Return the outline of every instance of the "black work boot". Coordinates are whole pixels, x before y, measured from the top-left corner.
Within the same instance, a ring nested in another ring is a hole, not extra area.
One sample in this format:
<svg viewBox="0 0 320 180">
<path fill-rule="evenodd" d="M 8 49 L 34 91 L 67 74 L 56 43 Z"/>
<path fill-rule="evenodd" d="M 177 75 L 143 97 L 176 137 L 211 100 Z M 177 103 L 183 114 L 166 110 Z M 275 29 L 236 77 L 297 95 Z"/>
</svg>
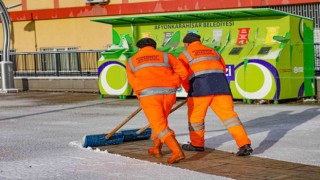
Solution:
<svg viewBox="0 0 320 180">
<path fill-rule="evenodd" d="M 250 155 L 253 151 L 253 149 L 252 149 L 250 144 L 246 144 L 248 145 L 245 145 L 239 148 L 239 151 L 235 154 L 238 156 L 246 156 Z"/>
<path fill-rule="evenodd" d="M 198 151 L 203 152 L 204 151 L 204 147 L 193 146 L 191 143 L 187 143 L 189 144 L 184 144 L 182 145 L 182 149 L 188 151 Z"/>
</svg>

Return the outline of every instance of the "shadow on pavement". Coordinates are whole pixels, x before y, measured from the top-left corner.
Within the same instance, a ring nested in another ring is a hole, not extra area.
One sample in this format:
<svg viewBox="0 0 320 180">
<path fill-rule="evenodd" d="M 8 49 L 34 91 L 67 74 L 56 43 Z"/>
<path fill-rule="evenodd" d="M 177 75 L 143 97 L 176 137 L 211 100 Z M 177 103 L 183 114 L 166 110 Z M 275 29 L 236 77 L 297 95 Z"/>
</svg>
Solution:
<svg viewBox="0 0 320 180">
<path fill-rule="evenodd" d="M 260 154 L 264 152 L 278 142 L 282 138 L 291 130 L 297 127 L 320 114 L 319 108 L 312 108 L 302 111 L 304 112 L 296 113 L 292 114 L 293 111 L 285 111 L 275 114 L 271 116 L 260 117 L 244 123 L 243 124 L 249 136 L 255 134 L 264 132 L 268 132 L 268 135 L 261 142 L 258 146 L 254 145 L 254 154 Z M 224 143 L 230 141 L 235 141 L 227 131 L 225 132 L 227 133 L 206 139 L 206 144 L 211 144 L 209 145 L 216 148 L 220 146 Z"/>
</svg>

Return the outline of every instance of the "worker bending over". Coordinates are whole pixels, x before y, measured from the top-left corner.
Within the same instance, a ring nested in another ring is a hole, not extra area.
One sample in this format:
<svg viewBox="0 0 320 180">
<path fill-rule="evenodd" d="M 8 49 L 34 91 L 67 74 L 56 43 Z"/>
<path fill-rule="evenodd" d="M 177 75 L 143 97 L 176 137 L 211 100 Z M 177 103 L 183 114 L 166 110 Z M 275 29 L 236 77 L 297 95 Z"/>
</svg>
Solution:
<svg viewBox="0 0 320 180">
<path fill-rule="evenodd" d="M 186 158 L 175 137 L 174 131 L 169 128 L 168 123 L 168 116 L 170 113 L 172 107 L 176 102 L 176 91 L 181 85 L 182 81 L 186 82 L 188 77 L 188 73 L 181 61 L 175 58 L 173 55 L 156 50 L 156 42 L 150 38 L 143 38 L 136 43 L 136 45 L 139 49 L 138 53 L 137 53 L 128 60 L 126 67 L 127 74 L 129 83 L 140 101 L 140 104 L 149 122 L 151 128 L 153 132 L 152 137 L 154 140 L 154 147 L 147 150 L 150 154 L 156 157 L 161 157 L 162 155 L 161 151 L 162 143 L 165 143 L 172 152 L 172 157 L 167 160 L 168 163 L 174 163 Z"/>
</svg>

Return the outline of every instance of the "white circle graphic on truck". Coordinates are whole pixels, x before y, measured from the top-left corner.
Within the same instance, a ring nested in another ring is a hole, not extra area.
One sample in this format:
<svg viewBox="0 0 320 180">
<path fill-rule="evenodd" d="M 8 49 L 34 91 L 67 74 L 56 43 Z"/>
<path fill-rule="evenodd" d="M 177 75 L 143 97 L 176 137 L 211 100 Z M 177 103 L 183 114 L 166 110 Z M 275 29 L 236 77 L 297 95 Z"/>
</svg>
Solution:
<svg viewBox="0 0 320 180">
<path fill-rule="evenodd" d="M 264 66 L 260 64 L 252 62 L 247 64 L 249 65 L 253 65 L 259 68 L 262 72 L 264 76 L 264 79 L 260 79 L 263 81 L 262 86 L 260 89 L 254 92 L 248 92 L 242 89 L 238 83 L 237 78 L 239 71 L 235 74 L 235 85 L 239 93 L 246 98 L 251 99 L 261 99 L 267 96 L 270 91 L 271 91 L 272 87 L 272 76 L 268 69 Z"/>
<path fill-rule="evenodd" d="M 101 80 L 100 81 L 103 88 L 106 92 L 107 94 L 114 95 L 119 95 L 123 94 L 126 90 L 128 86 L 128 82 L 127 77 L 124 84 L 122 88 L 118 89 L 115 89 L 110 86 L 108 82 L 108 78 L 107 74 L 110 69 L 110 68 L 118 66 L 117 67 L 117 68 L 119 67 L 123 69 L 123 67 L 118 64 L 110 64 L 104 68 L 100 74 L 100 77 L 107 77 L 105 78 L 101 78 Z M 126 73 L 125 71 L 124 69 L 124 73 Z"/>
</svg>

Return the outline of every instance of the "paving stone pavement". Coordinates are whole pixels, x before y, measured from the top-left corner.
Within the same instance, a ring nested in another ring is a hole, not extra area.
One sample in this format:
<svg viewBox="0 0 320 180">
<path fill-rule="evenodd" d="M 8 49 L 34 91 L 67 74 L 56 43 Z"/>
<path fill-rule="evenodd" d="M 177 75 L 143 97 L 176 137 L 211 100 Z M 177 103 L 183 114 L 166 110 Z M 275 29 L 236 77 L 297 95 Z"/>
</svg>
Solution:
<svg viewBox="0 0 320 180">
<path fill-rule="evenodd" d="M 164 156 L 161 158 L 155 158 L 147 153 L 147 148 L 153 146 L 153 140 L 141 140 L 139 141 L 125 142 L 121 144 L 97 147 L 102 151 L 107 151 L 110 153 L 117 154 L 128 157 L 161 164 L 187 169 L 194 171 L 237 179 L 287 179 L 316 180 L 320 179 L 320 167 L 302 164 L 257 157 L 251 156 L 239 157 L 234 154 L 212 149 L 206 148 L 204 152 L 196 152 L 184 151 L 186 158 L 178 163 L 172 164 L 166 163 L 167 158 L 171 157 L 170 151 L 164 144 L 162 151 Z"/>
</svg>

